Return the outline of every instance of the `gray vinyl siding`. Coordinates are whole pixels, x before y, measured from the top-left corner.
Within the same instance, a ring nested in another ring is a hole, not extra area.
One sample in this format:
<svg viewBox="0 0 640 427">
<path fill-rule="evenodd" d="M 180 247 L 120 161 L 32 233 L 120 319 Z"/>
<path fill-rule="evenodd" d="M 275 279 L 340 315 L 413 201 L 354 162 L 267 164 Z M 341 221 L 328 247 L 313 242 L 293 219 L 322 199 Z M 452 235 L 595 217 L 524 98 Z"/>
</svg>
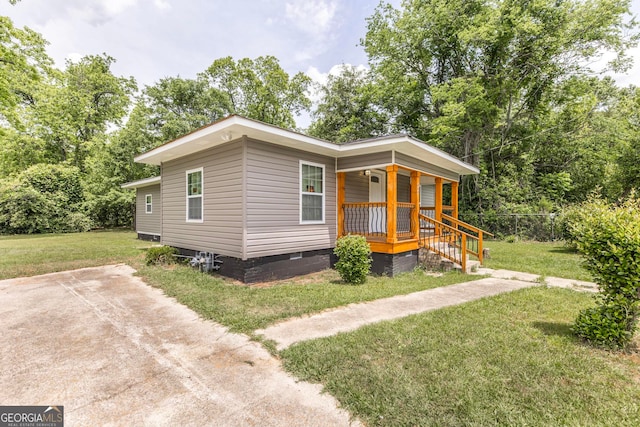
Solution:
<svg viewBox="0 0 640 427">
<path fill-rule="evenodd" d="M 445 169 L 411 157 L 401 153 L 396 152 L 395 157 L 396 163 L 403 166 L 430 174 L 442 177 L 454 181 L 458 181 L 459 175 L 456 173 Z"/>
<path fill-rule="evenodd" d="M 369 177 L 358 172 L 349 172 L 345 174 L 345 203 L 369 202 Z"/>
<path fill-rule="evenodd" d="M 160 184 L 148 186 L 136 189 L 136 233 L 146 234 L 161 235 L 162 228 L 161 224 L 162 210 L 162 205 L 160 188 Z M 152 197 L 152 213 L 146 213 L 146 195 L 150 194 Z"/>
<path fill-rule="evenodd" d="M 247 140 L 246 174 L 246 225 L 247 225 L 245 258 L 251 258 L 329 248 L 334 247 L 336 236 L 336 188 L 335 159 L 253 140 Z M 325 165 L 325 219 L 324 224 L 300 224 L 300 160 Z"/>
<path fill-rule="evenodd" d="M 162 171 L 163 234 L 162 239 L 164 244 L 185 249 L 214 252 L 218 254 L 240 258 L 242 254 L 243 222 L 243 141 L 235 141 L 227 144 L 164 163 Z M 186 222 L 186 171 L 203 167 L 203 223 Z"/>
<path fill-rule="evenodd" d="M 350 172 L 345 175 L 345 203 L 368 202 L 369 200 L 369 177 L 361 175 L 357 172 Z M 410 176 L 399 174 L 397 176 L 397 202 L 410 202 Z"/>
<path fill-rule="evenodd" d="M 409 203 L 411 195 L 410 182 L 410 176 L 403 175 L 398 173 L 397 178 L 397 202 Z"/>
<path fill-rule="evenodd" d="M 435 207 L 435 185 L 421 185 L 421 206 L 426 207 Z"/>
<path fill-rule="evenodd" d="M 338 170 L 347 170 L 357 168 L 362 168 L 364 169 L 373 166 L 388 165 L 392 164 L 392 160 L 393 156 L 391 151 L 386 151 L 382 152 L 341 158 L 338 159 Z"/>
</svg>

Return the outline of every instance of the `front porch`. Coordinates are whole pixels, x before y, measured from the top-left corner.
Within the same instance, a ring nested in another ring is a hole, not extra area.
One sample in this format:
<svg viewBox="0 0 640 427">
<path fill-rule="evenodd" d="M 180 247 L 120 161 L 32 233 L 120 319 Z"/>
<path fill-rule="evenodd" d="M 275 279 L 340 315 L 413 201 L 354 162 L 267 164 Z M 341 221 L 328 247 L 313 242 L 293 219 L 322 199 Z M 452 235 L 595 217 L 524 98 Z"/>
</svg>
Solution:
<svg viewBox="0 0 640 427">
<path fill-rule="evenodd" d="M 458 181 L 397 164 L 380 167 L 371 166 L 356 170 L 337 171 L 338 236 L 353 234 L 365 236 L 373 253 L 395 255 L 416 251 L 421 248 L 427 248 L 460 265 L 465 272 L 468 255 L 475 256 L 482 263 L 482 245 L 483 231 L 460 221 L 458 217 Z"/>
</svg>

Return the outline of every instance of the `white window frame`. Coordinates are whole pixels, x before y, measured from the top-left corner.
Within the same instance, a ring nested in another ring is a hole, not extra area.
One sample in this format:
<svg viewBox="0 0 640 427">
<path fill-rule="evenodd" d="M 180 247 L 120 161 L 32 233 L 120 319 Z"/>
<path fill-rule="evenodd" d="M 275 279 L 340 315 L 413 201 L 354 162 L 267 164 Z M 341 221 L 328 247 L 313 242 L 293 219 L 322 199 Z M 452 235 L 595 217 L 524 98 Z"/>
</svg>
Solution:
<svg viewBox="0 0 640 427">
<path fill-rule="evenodd" d="M 185 194 L 186 210 L 185 214 L 186 222 L 193 223 L 203 223 L 204 219 L 204 176 L 203 167 L 192 169 L 185 171 Z M 201 195 L 189 195 L 189 174 L 198 173 L 196 172 L 201 172 Z M 201 212 L 200 219 L 189 219 L 189 199 L 201 197 Z"/>
<path fill-rule="evenodd" d="M 300 160 L 299 163 L 299 180 L 298 184 L 299 198 L 299 216 L 300 224 L 325 224 L 326 216 L 325 198 L 326 194 L 326 165 Z M 307 192 L 302 190 L 303 175 L 302 171 L 304 165 L 322 168 L 322 185 L 323 189 L 322 193 L 314 192 Z M 303 195 L 320 195 L 322 198 L 322 220 L 303 220 Z"/>
<path fill-rule="evenodd" d="M 146 194 L 145 197 L 145 213 L 148 214 L 152 214 L 153 211 L 152 206 L 152 194 Z"/>
</svg>

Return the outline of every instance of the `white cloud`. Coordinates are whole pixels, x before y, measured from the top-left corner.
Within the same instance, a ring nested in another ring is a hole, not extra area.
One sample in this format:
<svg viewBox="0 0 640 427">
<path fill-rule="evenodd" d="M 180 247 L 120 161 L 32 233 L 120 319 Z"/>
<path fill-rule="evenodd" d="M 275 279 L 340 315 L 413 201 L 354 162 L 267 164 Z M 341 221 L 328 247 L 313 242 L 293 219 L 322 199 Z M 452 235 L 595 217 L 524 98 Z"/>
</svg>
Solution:
<svg viewBox="0 0 640 427">
<path fill-rule="evenodd" d="M 336 1 L 314 0 L 301 0 L 290 3 L 286 3 L 285 10 L 286 18 L 294 24 L 298 29 L 315 37 L 324 37 L 332 28 L 337 9 L 337 5 Z"/>
<path fill-rule="evenodd" d="M 157 8 L 161 10 L 167 10 L 171 9 L 171 4 L 166 0 L 154 0 L 154 4 L 156 7 Z"/>
<path fill-rule="evenodd" d="M 122 12 L 128 8 L 135 5 L 138 0 L 100 0 L 99 2 L 102 7 L 108 16 L 112 17 Z M 90 8 L 91 2 L 87 2 Z"/>
</svg>

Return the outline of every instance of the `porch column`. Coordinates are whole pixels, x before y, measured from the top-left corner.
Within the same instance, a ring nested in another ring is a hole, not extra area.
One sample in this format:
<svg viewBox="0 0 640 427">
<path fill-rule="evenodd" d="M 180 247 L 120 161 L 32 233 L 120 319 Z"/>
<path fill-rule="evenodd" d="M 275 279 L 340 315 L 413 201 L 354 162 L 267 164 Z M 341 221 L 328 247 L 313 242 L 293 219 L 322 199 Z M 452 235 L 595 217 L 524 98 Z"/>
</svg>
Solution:
<svg viewBox="0 0 640 427">
<path fill-rule="evenodd" d="M 459 185 L 458 181 L 456 181 L 451 183 L 451 203 L 453 212 L 452 213 L 452 217 L 458 219 L 458 202 L 459 204 L 458 195 L 458 191 Z"/>
<path fill-rule="evenodd" d="M 341 237 L 345 235 L 344 224 L 344 214 L 345 192 L 345 183 L 346 177 L 345 172 L 337 172 L 337 223 L 337 238 Z"/>
<path fill-rule="evenodd" d="M 436 177 L 435 180 L 435 219 L 440 222 L 442 222 L 442 217 L 443 195 L 443 182 L 442 178 Z"/>
<path fill-rule="evenodd" d="M 411 221 L 411 230 L 412 238 L 416 239 L 420 239 L 420 230 L 419 221 L 420 205 L 419 207 L 420 199 L 419 193 L 420 179 L 421 173 L 418 171 L 411 171 L 411 177 L 410 192 L 411 190 L 410 201 L 413 206 L 414 206 Z"/>
<path fill-rule="evenodd" d="M 387 243 L 397 243 L 397 177 L 398 165 L 386 166 L 387 206 Z"/>
</svg>

